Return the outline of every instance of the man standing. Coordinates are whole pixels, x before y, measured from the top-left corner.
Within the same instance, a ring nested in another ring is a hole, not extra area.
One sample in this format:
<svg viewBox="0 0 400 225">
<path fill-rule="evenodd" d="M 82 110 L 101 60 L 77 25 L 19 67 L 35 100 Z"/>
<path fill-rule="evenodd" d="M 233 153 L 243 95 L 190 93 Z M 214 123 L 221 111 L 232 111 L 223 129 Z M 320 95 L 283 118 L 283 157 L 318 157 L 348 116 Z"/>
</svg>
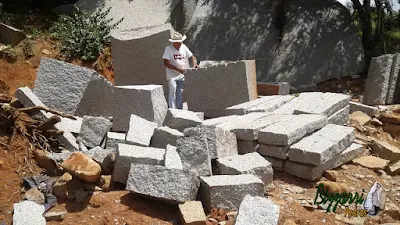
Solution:
<svg viewBox="0 0 400 225">
<path fill-rule="evenodd" d="M 186 38 L 186 35 L 183 35 L 177 32 L 174 32 L 169 40 L 172 44 L 166 47 L 163 55 L 164 63 L 166 70 L 166 79 L 168 80 L 169 90 L 169 96 L 168 102 L 169 108 L 175 108 L 182 109 L 183 105 L 182 92 L 184 81 L 184 76 L 189 65 L 188 63 L 188 59 L 191 58 L 193 66 L 193 68 L 198 68 L 197 60 L 193 54 L 186 45 L 182 43 Z"/>
</svg>

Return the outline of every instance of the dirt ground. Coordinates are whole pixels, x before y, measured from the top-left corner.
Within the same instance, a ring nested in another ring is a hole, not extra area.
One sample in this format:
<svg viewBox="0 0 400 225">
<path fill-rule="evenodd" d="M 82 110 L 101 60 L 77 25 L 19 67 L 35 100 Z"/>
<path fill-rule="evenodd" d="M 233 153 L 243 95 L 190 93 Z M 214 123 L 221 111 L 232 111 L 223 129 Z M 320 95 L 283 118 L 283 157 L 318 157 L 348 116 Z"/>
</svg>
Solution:
<svg viewBox="0 0 400 225">
<path fill-rule="evenodd" d="M 48 224 L 162 224 L 176 224 L 179 219 L 179 212 L 177 206 L 162 203 L 140 197 L 123 190 L 118 190 L 109 192 L 96 192 L 85 203 L 66 202 L 59 199 L 59 203 L 49 211 L 67 211 L 65 218 L 62 222 L 49 222 Z M 269 186 L 265 194 L 281 206 L 280 219 L 279 224 L 283 224 L 288 218 L 301 225 L 316 224 L 346 224 L 339 215 L 343 215 L 343 209 L 339 209 L 334 213 L 328 213 L 312 205 L 316 192 L 316 183 L 303 180 L 281 172 L 275 172 L 273 184 Z M 32 150 L 27 142 L 22 141 L 11 149 L 6 149 L 0 144 L 0 223 L 11 224 L 12 218 L 13 203 L 19 202 L 22 198 L 21 189 L 22 177 L 40 174 L 42 170 L 32 158 Z M 37 39 L 34 44 L 34 56 L 26 59 L 20 50 L 17 62 L 9 63 L 0 58 L 0 80 L 7 85 L 0 83 L 0 90 L 13 94 L 18 87 L 26 86 L 33 88 L 41 57 L 49 57 L 56 58 L 58 54 L 58 44 L 46 39 Z M 372 184 L 376 181 L 380 182 L 387 191 L 387 199 L 400 207 L 400 178 L 381 175 L 382 174 L 357 165 L 349 164 L 346 167 L 337 168 L 338 174 L 338 181 L 347 184 L 353 191 L 369 190 Z M 347 77 L 339 80 L 334 79 L 318 86 L 318 90 L 323 91 L 341 92 L 349 90 L 356 101 L 363 90 L 364 79 Z M 103 68 L 100 73 L 114 83 L 113 69 L 109 67 L 110 54 L 109 50 L 101 56 L 97 64 L 89 64 L 74 60 L 75 64 L 87 66 L 91 68 Z M 400 220 L 400 213 L 393 216 L 381 215 L 367 218 L 365 224 L 373 224 L 392 223 Z M 0 136 L 0 142 L 6 143 L 9 134 L 2 132 Z"/>
</svg>

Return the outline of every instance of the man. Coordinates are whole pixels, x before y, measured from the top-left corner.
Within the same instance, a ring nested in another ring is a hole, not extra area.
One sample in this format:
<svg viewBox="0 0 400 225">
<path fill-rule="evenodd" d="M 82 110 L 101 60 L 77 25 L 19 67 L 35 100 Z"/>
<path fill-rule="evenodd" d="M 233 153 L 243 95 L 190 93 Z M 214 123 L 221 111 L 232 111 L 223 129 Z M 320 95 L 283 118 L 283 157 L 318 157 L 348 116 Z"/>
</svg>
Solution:
<svg viewBox="0 0 400 225">
<path fill-rule="evenodd" d="M 194 68 L 198 68 L 197 60 L 193 54 L 186 45 L 182 43 L 186 38 L 186 35 L 183 35 L 177 32 L 174 32 L 169 40 L 172 44 L 166 47 L 163 55 L 164 63 L 166 70 L 166 79 L 168 80 L 169 92 L 168 102 L 169 108 L 175 108 L 182 109 L 183 105 L 182 92 L 184 81 L 184 77 L 186 73 L 187 68 L 189 67 L 188 60 L 190 57 Z"/>
</svg>

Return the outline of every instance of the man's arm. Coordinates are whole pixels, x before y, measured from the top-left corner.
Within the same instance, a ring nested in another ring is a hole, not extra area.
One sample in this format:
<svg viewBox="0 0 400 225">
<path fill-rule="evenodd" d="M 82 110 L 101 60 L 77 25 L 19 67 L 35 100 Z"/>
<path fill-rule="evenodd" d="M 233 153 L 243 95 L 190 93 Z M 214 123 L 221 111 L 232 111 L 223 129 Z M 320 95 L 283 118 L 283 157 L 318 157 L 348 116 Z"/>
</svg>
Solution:
<svg viewBox="0 0 400 225">
<path fill-rule="evenodd" d="M 168 59 L 164 59 L 164 66 L 165 66 L 170 69 L 178 71 L 180 73 L 184 74 L 186 71 L 175 66 L 171 64 L 170 63 Z"/>
<path fill-rule="evenodd" d="M 199 68 L 199 66 L 198 66 L 196 57 L 194 55 L 191 57 L 192 61 L 193 68 Z"/>
</svg>

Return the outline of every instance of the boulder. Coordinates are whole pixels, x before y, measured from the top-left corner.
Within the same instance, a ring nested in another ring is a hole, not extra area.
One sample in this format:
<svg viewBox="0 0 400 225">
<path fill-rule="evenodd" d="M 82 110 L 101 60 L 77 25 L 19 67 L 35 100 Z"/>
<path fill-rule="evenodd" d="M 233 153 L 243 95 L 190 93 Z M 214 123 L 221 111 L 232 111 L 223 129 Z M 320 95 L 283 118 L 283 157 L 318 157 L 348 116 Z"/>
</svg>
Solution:
<svg viewBox="0 0 400 225">
<path fill-rule="evenodd" d="M 103 117 L 84 116 L 83 119 L 82 123 L 81 130 L 77 138 L 77 142 L 82 142 L 86 147 L 93 148 L 100 145 L 102 142 L 105 136 L 112 126 L 112 122 L 111 122 L 107 119 Z"/>
<path fill-rule="evenodd" d="M 267 224 L 272 225 L 277 225 L 279 220 L 280 207 L 271 200 L 264 197 L 257 197 L 259 196 L 254 197 L 250 195 L 246 195 L 240 205 L 238 214 L 235 225 L 245 225 L 249 224 L 256 225 L 263 225 Z"/>
<path fill-rule="evenodd" d="M 192 172 L 178 169 L 168 168 L 162 166 L 156 165 L 134 164 L 134 163 L 130 166 L 129 175 L 127 181 L 126 189 L 139 194 L 152 197 L 161 200 L 169 202 L 178 203 L 195 200 L 200 183 L 196 175 Z"/>
<path fill-rule="evenodd" d="M 99 179 L 101 171 L 101 166 L 93 160 L 87 156 L 80 152 L 73 152 L 70 157 L 61 164 L 61 167 L 68 172 L 76 176 L 80 179 L 87 182 L 95 182 Z"/>
<path fill-rule="evenodd" d="M 4 24 L 5 23 L 0 23 L 0 43 L 2 43 L 6 45 L 16 45 L 24 39 L 25 39 L 26 36 L 23 31 L 8 25 Z"/>
<path fill-rule="evenodd" d="M 133 114 L 130 116 L 129 129 L 126 136 L 126 143 L 129 144 L 137 145 L 146 147 L 150 145 L 150 142 L 154 133 L 154 129 L 158 127 L 157 123 L 151 122 Z"/>
</svg>

